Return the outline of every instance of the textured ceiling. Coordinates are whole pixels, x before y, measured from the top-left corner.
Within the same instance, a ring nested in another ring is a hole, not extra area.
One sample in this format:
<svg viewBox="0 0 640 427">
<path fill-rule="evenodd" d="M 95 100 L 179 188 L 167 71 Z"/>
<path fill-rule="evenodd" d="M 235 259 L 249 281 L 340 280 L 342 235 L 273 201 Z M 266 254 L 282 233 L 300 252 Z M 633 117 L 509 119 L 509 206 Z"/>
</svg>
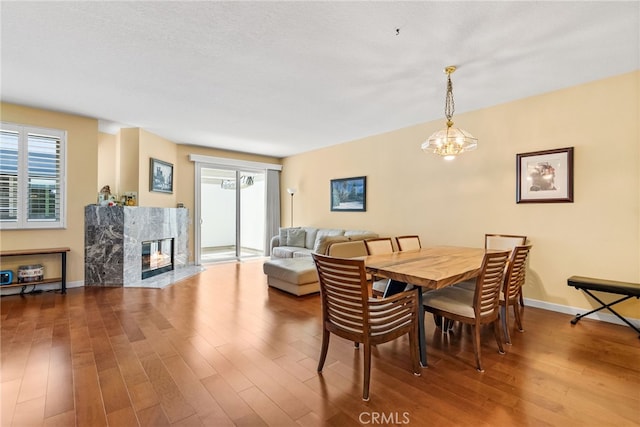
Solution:
<svg viewBox="0 0 640 427">
<path fill-rule="evenodd" d="M 3 101 L 100 118 L 101 129 L 108 131 L 118 127 L 140 127 L 176 142 L 282 157 L 444 117 L 445 66 L 453 64 L 460 67 L 453 77 L 456 114 L 640 69 L 640 2 L 159 2 L 0 2 L 1 27 L 1 94 Z"/>
</svg>

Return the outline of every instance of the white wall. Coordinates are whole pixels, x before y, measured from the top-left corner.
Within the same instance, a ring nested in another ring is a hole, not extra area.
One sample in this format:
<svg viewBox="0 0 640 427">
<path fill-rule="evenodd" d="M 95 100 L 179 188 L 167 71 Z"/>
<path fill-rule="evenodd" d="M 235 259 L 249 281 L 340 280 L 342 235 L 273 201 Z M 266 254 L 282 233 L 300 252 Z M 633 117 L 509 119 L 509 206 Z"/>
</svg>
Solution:
<svg viewBox="0 0 640 427">
<path fill-rule="evenodd" d="M 222 189 L 219 184 L 207 184 L 203 183 L 201 187 L 202 194 L 201 201 L 201 215 L 202 219 L 201 232 L 201 246 L 206 247 L 227 246 L 235 244 L 235 191 Z"/>
<path fill-rule="evenodd" d="M 235 244 L 235 190 L 222 189 L 219 184 L 208 184 L 202 183 L 202 192 L 201 213 L 202 217 L 201 240 L 202 247 L 230 246 Z M 263 239 L 265 227 L 265 180 L 256 180 L 254 185 L 241 189 L 241 213 L 242 247 L 263 250 L 264 246 Z"/>
</svg>

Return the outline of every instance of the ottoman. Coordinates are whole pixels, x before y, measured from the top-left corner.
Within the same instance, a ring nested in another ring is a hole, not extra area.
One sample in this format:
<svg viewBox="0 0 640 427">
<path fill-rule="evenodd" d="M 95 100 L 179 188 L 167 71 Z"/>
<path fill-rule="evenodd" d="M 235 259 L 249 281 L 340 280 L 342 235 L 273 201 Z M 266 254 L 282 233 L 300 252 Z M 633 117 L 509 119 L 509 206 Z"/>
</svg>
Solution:
<svg viewBox="0 0 640 427">
<path fill-rule="evenodd" d="M 267 276 L 267 281 L 268 285 L 298 296 L 319 292 L 319 286 L 316 268 L 312 257 L 299 257 L 297 258 L 289 258 L 277 259 L 266 261 L 263 265 L 263 271 Z"/>
</svg>

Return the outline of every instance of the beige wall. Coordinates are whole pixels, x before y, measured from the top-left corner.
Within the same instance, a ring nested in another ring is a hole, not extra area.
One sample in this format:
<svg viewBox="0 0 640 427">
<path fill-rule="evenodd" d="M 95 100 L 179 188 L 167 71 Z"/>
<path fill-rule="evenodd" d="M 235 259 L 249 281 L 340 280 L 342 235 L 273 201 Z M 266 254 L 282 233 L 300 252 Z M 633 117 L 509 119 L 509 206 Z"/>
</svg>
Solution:
<svg viewBox="0 0 640 427">
<path fill-rule="evenodd" d="M 176 174 L 178 165 L 176 165 L 177 153 L 177 145 L 172 142 L 144 130 L 139 129 L 139 154 L 137 183 L 139 183 L 138 192 L 138 202 L 140 206 L 155 207 L 168 207 L 175 208 L 177 197 L 177 186 L 179 179 Z M 160 160 L 174 165 L 174 172 L 173 182 L 174 190 L 172 194 L 167 193 L 153 192 L 149 191 L 150 169 L 150 158 Z"/>
<path fill-rule="evenodd" d="M 115 135 L 108 134 L 100 132 L 98 135 L 98 165 L 97 169 L 98 179 L 98 187 L 96 190 L 97 193 L 104 185 L 109 185 L 112 192 L 119 192 L 117 179 L 119 167 L 119 151 L 117 146 L 119 142 L 119 138 Z"/>
<path fill-rule="evenodd" d="M 67 228 L 63 230 L 9 230 L 1 232 L 0 245 L 1 250 L 29 249 L 55 247 L 70 247 L 71 251 L 68 256 L 68 264 L 67 268 L 69 281 L 83 281 L 84 275 L 84 207 L 89 204 L 96 203 L 98 183 L 97 165 L 98 161 L 98 122 L 94 119 L 3 103 L 0 112 L 2 120 L 22 124 L 67 130 Z M 15 269 L 18 265 L 30 262 L 38 262 L 44 264 L 47 274 L 54 277 L 59 274 L 59 255 L 33 259 L 7 258 L 2 260 L 3 269 Z"/>
<path fill-rule="evenodd" d="M 444 119 L 294 156 L 284 159 L 281 189 L 283 225 L 289 225 L 290 199 L 286 193 L 286 187 L 298 187 L 294 205 L 296 225 L 367 229 L 389 236 L 418 233 L 425 245 L 442 244 L 482 246 L 485 232 L 527 234 L 533 246 L 525 297 L 553 304 L 586 308 L 592 305 L 588 297 L 565 284 L 570 275 L 580 275 L 640 282 L 640 231 L 639 198 L 640 193 L 639 94 L 640 71 L 620 76 L 477 111 L 453 116 L 456 125 L 471 132 L 479 139 L 479 149 L 449 162 L 420 150 L 420 145 L 430 134 L 444 126 Z M 575 202 L 554 204 L 515 204 L 515 173 L 516 153 L 575 146 Z M 329 179 L 367 175 L 367 213 L 331 212 L 329 208 Z M 640 303 L 629 300 L 622 312 L 640 319 Z"/>
<path fill-rule="evenodd" d="M 121 197 L 124 192 L 134 192 L 138 194 L 137 202 L 139 206 L 156 207 L 175 207 L 177 195 L 175 176 L 177 144 L 139 128 L 123 128 L 115 135 L 99 133 L 99 161 L 98 165 L 99 189 L 104 185 L 110 185 L 111 191 Z M 174 164 L 174 194 L 154 192 L 149 191 L 150 157 Z"/>
<path fill-rule="evenodd" d="M 119 143 L 117 144 L 119 155 L 119 166 L 117 171 L 116 190 L 119 194 L 125 192 L 138 192 L 138 204 L 140 204 L 139 194 L 140 184 L 139 180 L 140 158 L 140 151 L 139 146 L 140 132 L 140 128 L 123 128 L 118 133 L 118 137 Z"/>
</svg>

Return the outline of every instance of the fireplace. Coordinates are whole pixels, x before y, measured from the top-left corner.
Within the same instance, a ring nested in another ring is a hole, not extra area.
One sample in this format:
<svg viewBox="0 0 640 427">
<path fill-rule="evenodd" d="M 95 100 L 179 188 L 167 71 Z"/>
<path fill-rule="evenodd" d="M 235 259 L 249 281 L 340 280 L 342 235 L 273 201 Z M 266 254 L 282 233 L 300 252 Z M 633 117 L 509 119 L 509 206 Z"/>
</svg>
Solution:
<svg viewBox="0 0 640 427">
<path fill-rule="evenodd" d="M 142 241 L 142 280 L 174 269 L 174 239 L 171 238 L 148 241 Z"/>
</svg>

